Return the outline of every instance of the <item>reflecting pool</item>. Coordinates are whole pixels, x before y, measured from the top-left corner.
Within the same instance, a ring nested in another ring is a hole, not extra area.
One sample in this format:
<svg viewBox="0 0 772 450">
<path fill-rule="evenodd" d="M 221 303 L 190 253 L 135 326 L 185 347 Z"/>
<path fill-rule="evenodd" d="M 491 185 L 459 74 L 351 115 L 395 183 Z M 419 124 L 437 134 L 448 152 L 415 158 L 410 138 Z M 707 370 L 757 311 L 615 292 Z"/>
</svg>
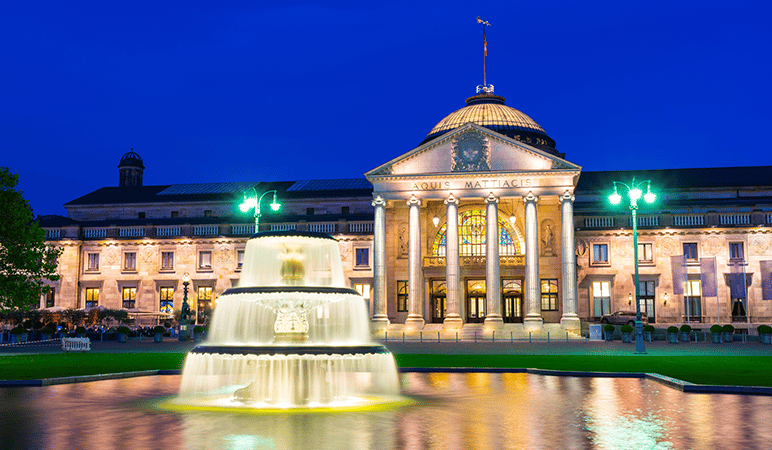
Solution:
<svg viewBox="0 0 772 450">
<path fill-rule="evenodd" d="M 158 406 L 178 392 L 180 376 L 159 376 L 42 387 L 0 389 L 0 449 L 302 449 L 306 448 L 411 449 L 497 449 L 501 448 L 564 449 L 672 449 L 767 448 L 772 439 L 772 397 L 719 394 L 686 394 L 651 381 L 635 379 L 561 377 L 526 374 L 487 374 L 407 373 L 401 375 L 403 393 L 418 401 L 402 408 L 361 412 L 270 414 L 192 412 L 169 412 Z"/>
</svg>

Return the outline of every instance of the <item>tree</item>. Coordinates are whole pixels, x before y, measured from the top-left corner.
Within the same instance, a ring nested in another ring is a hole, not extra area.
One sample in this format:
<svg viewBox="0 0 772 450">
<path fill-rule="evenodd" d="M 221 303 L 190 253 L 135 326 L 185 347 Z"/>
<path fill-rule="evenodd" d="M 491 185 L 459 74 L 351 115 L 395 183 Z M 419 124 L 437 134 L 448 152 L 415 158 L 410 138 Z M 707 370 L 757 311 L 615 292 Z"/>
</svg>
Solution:
<svg viewBox="0 0 772 450">
<path fill-rule="evenodd" d="M 45 243 L 45 232 L 33 219 L 33 212 L 21 191 L 17 190 L 19 175 L 12 173 L 8 167 L 0 167 L 0 311 L 35 309 L 39 304 L 41 295 L 48 292 L 49 288 L 43 280 L 57 281 L 60 276 L 56 273 L 57 259 L 62 250 Z"/>
</svg>

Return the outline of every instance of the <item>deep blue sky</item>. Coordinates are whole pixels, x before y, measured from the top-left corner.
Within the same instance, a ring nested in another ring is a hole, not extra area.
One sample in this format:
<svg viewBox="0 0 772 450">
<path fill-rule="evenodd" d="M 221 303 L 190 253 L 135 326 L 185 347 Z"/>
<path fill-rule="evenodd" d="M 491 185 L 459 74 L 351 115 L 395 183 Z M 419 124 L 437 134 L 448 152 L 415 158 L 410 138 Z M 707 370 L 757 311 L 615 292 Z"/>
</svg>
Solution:
<svg viewBox="0 0 772 450">
<path fill-rule="evenodd" d="M 21 187 L 36 214 L 65 214 L 62 204 L 104 186 L 117 186 L 119 158 L 133 146 L 145 161 L 145 184 L 359 177 L 365 172 L 415 147 L 441 118 L 460 107 L 482 81 L 482 30 L 474 19 L 483 13 L 488 20 L 488 79 L 508 104 L 532 117 L 548 132 L 567 159 L 590 170 L 772 165 L 772 93 L 772 33 L 769 28 L 772 7 L 768 1 L 663 1 L 517 2 L 508 0 L 485 2 L 314 2 L 60 2 L 4 2 L 0 9 L 0 162 L 21 175 Z"/>
</svg>

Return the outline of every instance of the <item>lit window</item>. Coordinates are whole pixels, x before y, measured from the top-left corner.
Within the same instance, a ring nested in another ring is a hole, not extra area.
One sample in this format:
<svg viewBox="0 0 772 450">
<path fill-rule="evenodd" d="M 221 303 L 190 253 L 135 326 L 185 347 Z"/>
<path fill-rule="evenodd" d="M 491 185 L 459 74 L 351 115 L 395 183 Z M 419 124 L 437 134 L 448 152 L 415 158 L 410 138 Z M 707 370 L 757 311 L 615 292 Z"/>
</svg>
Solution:
<svg viewBox="0 0 772 450">
<path fill-rule="evenodd" d="M 698 258 L 698 254 L 697 243 L 683 243 L 683 253 L 687 261 L 696 261 Z"/>
<path fill-rule="evenodd" d="M 653 262 L 653 247 L 652 243 L 638 243 L 638 261 L 640 262 L 649 263 Z"/>
<path fill-rule="evenodd" d="M 688 321 L 694 321 L 701 322 L 701 291 L 700 280 L 688 280 L 685 287 L 684 297 L 685 319 Z"/>
<path fill-rule="evenodd" d="M 369 267 L 370 263 L 369 262 L 369 248 L 355 248 L 356 260 L 356 267 Z"/>
<path fill-rule="evenodd" d="M 205 323 L 211 312 L 212 290 L 212 286 L 199 286 L 197 289 L 197 323 Z"/>
<path fill-rule="evenodd" d="M 54 307 L 55 305 L 55 288 L 53 287 L 49 287 L 49 289 L 46 294 L 46 306 L 47 308 Z"/>
<path fill-rule="evenodd" d="M 241 269 L 243 265 L 244 256 L 245 252 L 244 250 L 238 250 L 237 253 L 237 265 L 239 269 Z"/>
<path fill-rule="evenodd" d="M 174 287 L 160 287 L 160 304 L 159 311 L 163 313 L 167 313 L 169 314 L 173 313 L 173 303 Z"/>
<path fill-rule="evenodd" d="M 593 263 L 598 264 L 604 264 L 609 262 L 608 257 L 608 244 L 593 244 Z"/>
<path fill-rule="evenodd" d="M 203 251 L 199 252 L 199 268 L 204 269 L 211 269 L 211 251 Z"/>
<path fill-rule="evenodd" d="M 744 259 L 744 250 L 742 242 L 730 242 L 729 245 L 730 255 L 730 259 L 736 260 L 740 260 Z"/>
<path fill-rule="evenodd" d="M 88 265 L 87 270 L 99 270 L 99 253 L 89 253 L 88 256 Z"/>
<path fill-rule="evenodd" d="M 558 310 L 557 296 L 558 294 L 557 279 L 541 279 L 541 307 L 542 311 Z"/>
<path fill-rule="evenodd" d="M 371 285 L 369 284 L 355 284 L 354 287 L 360 295 L 366 299 L 370 298 Z"/>
<path fill-rule="evenodd" d="M 594 314 L 595 317 L 599 317 L 610 313 L 610 281 L 594 281 L 592 285 L 592 290 Z"/>
<path fill-rule="evenodd" d="M 124 287 L 122 290 L 122 304 L 124 309 L 131 309 L 135 308 L 137 288 L 135 287 Z"/>
<path fill-rule="evenodd" d="M 162 252 L 161 263 L 161 269 L 165 270 L 169 270 L 173 269 L 174 265 L 174 253 L 170 251 L 166 252 Z"/>
<path fill-rule="evenodd" d="M 136 253 L 134 252 L 128 252 L 124 253 L 124 270 L 136 270 Z"/>
<path fill-rule="evenodd" d="M 99 288 L 86 288 L 85 293 L 85 308 L 91 308 L 95 307 L 99 305 L 99 300 L 100 292 Z"/>
<path fill-rule="evenodd" d="M 402 281 L 397 281 L 397 308 L 398 312 L 408 312 L 408 281 L 404 280 Z"/>
</svg>

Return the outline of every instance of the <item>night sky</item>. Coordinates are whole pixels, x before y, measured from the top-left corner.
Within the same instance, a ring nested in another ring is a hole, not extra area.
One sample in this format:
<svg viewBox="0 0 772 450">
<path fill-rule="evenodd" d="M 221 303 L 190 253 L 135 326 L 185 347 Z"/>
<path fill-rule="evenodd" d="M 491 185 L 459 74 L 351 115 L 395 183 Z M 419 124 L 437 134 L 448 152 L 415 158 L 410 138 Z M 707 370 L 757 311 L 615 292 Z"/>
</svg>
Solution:
<svg viewBox="0 0 772 450">
<path fill-rule="evenodd" d="M 772 165 L 772 125 L 770 1 L 662 1 L 519 2 L 509 0 L 485 2 L 308 2 L 60 2 L 4 2 L 0 9 L 0 162 L 21 176 L 20 186 L 36 214 L 66 214 L 62 204 L 104 186 L 117 186 L 119 158 L 132 147 L 145 159 L 145 185 L 229 181 L 258 181 L 361 177 L 363 173 L 416 147 L 439 120 L 463 105 L 483 79 L 482 30 L 475 17 L 482 14 L 489 21 L 487 75 L 497 94 L 538 122 L 557 143 L 557 149 L 586 170 L 600 170 Z"/>
</svg>

